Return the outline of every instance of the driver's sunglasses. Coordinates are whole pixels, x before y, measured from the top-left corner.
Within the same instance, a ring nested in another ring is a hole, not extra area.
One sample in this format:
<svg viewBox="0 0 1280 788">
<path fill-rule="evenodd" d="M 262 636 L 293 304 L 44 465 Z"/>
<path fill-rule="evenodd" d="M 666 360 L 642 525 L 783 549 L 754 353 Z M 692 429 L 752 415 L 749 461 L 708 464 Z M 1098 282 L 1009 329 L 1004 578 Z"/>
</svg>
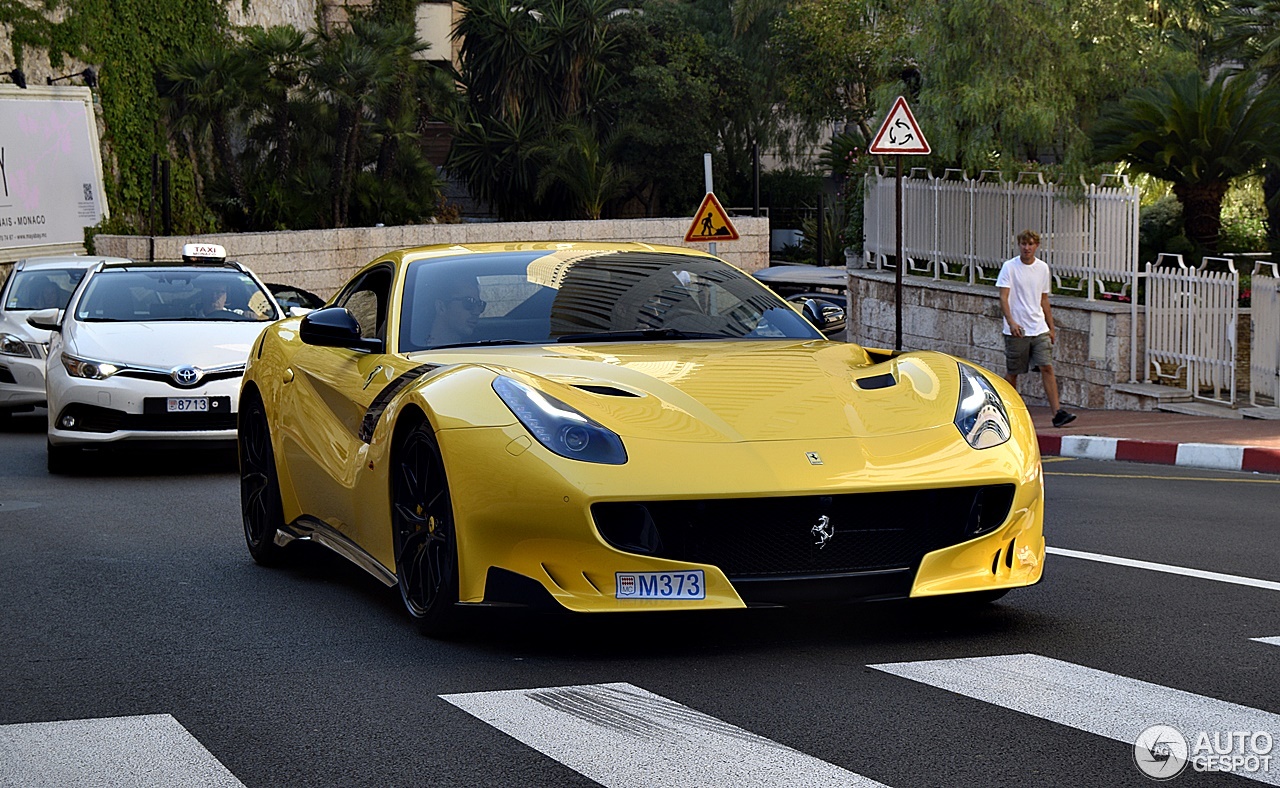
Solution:
<svg viewBox="0 0 1280 788">
<path fill-rule="evenodd" d="M 450 301 L 460 301 L 467 309 L 479 312 L 483 312 L 487 305 L 487 301 L 471 296 L 455 296 L 448 299 Z"/>
</svg>

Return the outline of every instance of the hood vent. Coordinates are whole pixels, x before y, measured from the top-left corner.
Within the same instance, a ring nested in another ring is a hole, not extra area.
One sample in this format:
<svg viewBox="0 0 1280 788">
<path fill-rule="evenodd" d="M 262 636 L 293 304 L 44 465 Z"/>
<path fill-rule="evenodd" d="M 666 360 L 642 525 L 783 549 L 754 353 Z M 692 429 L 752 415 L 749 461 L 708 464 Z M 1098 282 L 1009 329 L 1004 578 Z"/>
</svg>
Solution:
<svg viewBox="0 0 1280 788">
<path fill-rule="evenodd" d="M 858 379 L 856 382 L 859 388 L 866 390 L 880 389 L 890 387 L 896 384 L 896 380 L 892 374 L 888 373 Z"/>
<path fill-rule="evenodd" d="M 574 384 L 574 387 L 597 395 L 617 397 L 638 397 L 639 395 L 629 391 L 606 385 Z"/>
</svg>

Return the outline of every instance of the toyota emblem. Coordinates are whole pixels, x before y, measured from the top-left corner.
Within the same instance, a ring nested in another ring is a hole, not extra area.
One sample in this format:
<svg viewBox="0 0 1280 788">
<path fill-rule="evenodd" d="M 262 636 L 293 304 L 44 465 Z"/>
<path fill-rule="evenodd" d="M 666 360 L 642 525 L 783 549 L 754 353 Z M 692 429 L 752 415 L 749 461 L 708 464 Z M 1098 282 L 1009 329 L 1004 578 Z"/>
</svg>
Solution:
<svg viewBox="0 0 1280 788">
<path fill-rule="evenodd" d="M 203 372 L 199 368 L 192 366 L 183 366 L 174 368 L 171 372 L 171 377 L 178 386 L 187 387 L 197 385 L 203 376 Z"/>
</svg>

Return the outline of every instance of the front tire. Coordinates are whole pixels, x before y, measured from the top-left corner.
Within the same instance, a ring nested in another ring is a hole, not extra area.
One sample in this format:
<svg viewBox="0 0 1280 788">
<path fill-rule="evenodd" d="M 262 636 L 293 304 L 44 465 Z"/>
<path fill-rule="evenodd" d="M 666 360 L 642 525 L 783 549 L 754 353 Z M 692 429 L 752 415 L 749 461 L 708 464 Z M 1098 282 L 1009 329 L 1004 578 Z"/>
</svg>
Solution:
<svg viewBox="0 0 1280 788">
<path fill-rule="evenodd" d="M 247 546 L 252 557 L 259 565 L 272 566 L 279 563 L 283 549 L 275 543 L 276 532 L 285 525 L 279 483 L 271 441 L 269 423 L 263 402 L 254 392 L 243 399 L 239 417 L 237 440 L 241 481 L 242 518 Z"/>
<path fill-rule="evenodd" d="M 447 480 L 439 445 L 429 424 L 424 422 L 405 434 L 397 444 L 393 468 L 392 493 L 392 517 L 397 577 L 403 603 L 424 634 L 439 637 L 450 634 L 457 628 L 458 570 L 455 524 Z"/>
<path fill-rule="evenodd" d="M 75 473 L 82 469 L 84 460 L 83 453 L 78 446 L 58 446 L 47 441 L 47 469 L 50 474 L 61 475 L 67 475 Z"/>
</svg>

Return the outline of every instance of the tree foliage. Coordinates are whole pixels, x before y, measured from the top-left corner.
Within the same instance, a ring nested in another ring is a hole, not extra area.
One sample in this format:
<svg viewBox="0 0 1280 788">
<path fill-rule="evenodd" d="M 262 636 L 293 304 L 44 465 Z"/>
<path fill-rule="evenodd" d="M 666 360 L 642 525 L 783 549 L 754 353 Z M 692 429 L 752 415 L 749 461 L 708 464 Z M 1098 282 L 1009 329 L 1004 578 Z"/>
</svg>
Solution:
<svg viewBox="0 0 1280 788">
<path fill-rule="evenodd" d="M 1124 160 L 1134 169 L 1168 181 L 1183 207 L 1187 236 L 1209 252 L 1217 249 L 1222 200 L 1232 179 L 1254 172 L 1262 162 L 1280 152 L 1280 141 L 1273 132 L 1280 105 L 1275 87 L 1255 91 L 1255 76 L 1222 71 L 1210 81 L 1194 71 L 1178 75 L 1165 75 L 1157 85 L 1132 92 L 1098 126 L 1096 136 L 1099 158 Z"/>
</svg>

